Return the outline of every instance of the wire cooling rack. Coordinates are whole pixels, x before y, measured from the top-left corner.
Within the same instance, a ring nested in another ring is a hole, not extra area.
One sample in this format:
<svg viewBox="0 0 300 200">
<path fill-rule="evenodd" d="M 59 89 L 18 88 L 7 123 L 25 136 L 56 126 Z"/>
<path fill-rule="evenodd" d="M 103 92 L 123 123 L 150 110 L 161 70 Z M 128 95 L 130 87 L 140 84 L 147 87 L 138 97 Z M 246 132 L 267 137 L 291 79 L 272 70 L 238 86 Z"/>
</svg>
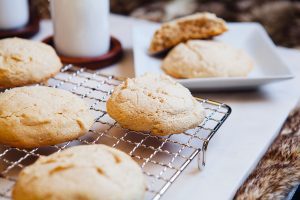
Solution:
<svg viewBox="0 0 300 200">
<path fill-rule="evenodd" d="M 190 162 L 198 155 L 198 163 L 199 167 L 205 166 L 205 154 L 209 142 L 226 119 L 230 115 L 231 111 L 230 107 L 224 104 L 204 99 L 197 99 L 206 110 L 207 115 L 204 121 L 196 128 L 179 134 L 175 134 L 163 137 L 154 136 L 148 133 L 137 132 L 121 128 L 115 121 L 108 116 L 105 104 L 114 87 L 120 84 L 122 80 L 112 76 L 108 76 L 85 69 L 67 65 L 63 69 L 56 77 L 49 80 L 47 85 L 57 88 L 68 90 L 81 97 L 87 102 L 95 117 L 95 123 L 87 134 L 75 140 L 57 145 L 32 149 L 21 149 L 0 145 L 0 199 L 10 199 L 12 188 L 17 178 L 18 173 L 26 166 L 32 164 L 38 157 L 60 151 L 71 146 L 85 144 L 105 144 L 121 150 L 129 154 L 141 167 L 146 178 L 147 186 L 146 199 L 152 199 L 156 200 L 160 198 Z"/>
</svg>

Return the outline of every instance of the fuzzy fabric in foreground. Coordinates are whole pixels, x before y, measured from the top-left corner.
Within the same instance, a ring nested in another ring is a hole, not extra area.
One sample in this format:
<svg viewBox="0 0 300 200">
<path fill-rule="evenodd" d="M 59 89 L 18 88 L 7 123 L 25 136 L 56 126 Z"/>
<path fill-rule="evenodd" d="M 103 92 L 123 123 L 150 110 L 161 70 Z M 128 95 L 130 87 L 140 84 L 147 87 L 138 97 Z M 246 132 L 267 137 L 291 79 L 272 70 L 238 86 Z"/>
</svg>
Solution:
<svg viewBox="0 0 300 200">
<path fill-rule="evenodd" d="M 239 200 L 269 199 L 276 200 L 285 199 L 291 189 L 300 183 L 300 106 L 294 110 L 286 121 L 279 135 L 257 166 L 237 192 L 234 199 Z"/>
</svg>

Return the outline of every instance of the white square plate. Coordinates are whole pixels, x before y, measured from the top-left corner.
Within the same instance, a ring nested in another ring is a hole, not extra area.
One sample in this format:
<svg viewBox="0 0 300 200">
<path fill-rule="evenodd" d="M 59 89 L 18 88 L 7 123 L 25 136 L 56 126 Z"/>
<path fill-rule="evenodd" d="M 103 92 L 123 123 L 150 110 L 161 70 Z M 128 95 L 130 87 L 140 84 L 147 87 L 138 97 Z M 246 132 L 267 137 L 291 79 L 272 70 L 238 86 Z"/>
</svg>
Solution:
<svg viewBox="0 0 300 200">
<path fill-rule="evenodd" d="M 262 26 L 257 23 L 228 23 L 229 31 L 220 36 L 216 37 L 215 40 L 219 40 L 238 48 L 242 49 L 248 53 L 254 60 L 254 68 L 248 77 L 218 78 L 203 78 L 181 79 L 176 80 L 190 89 L 199 90 L 207 90 L 250 89 L 273 82 L 285 80 L 293 78 L 292 74 L 286 65 L 277 54 L 276 47 L 271 40 Z M 160 67 L 162 59 L 148 55 L 147 51 L 153 34 L 160 25 L 150 23 L 149 24 L 145 24 L 134 27 L 133 34 L 134 61 L 135 75 L 139 76 L 147 72 L 160 73 L 164 73 Z"/>
</svg>

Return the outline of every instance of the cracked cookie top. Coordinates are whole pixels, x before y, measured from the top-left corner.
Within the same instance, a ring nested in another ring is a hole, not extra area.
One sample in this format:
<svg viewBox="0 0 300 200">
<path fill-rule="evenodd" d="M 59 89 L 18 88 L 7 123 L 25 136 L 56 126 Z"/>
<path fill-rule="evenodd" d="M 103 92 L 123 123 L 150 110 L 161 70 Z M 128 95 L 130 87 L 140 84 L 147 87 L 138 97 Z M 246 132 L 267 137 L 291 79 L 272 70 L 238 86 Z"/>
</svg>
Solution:
<svg viewBox="0 0 300 200">
<path fill-rule="evenodd" d="M 0 143 L 16 147 L 30 148 L 61 143 L 78 137 L 84 134 L 90 127 L 93 123 L 93 118 L 88 108 L 82 99 L 67 91 L 59 89 L 42 86 L 25 86 L 8 90 L 0 94 Z"/>
<path fill-rule="evenodd" d="M 150 131 L 154 134 L 159 135 L 166 135 L 174 133 L 179 133 L 197 126 L 203 121 L 205 114 L 203 107 L 200 104 L 191 94 L 189 90 L 165 75 L 146 74 L 143 76 L 131 79 L 127 79 L 124 83 L 116 87 L 113 93 L 107 103 L 107 110 L 109 115 L 126 128 L 137 131 Z"/>
<path fill-rule="evenodd" d="M 54 49 L 50 46 L 41 42 L 17 38 L 9 38 L 0 40 L 0 87 L 8 88 L 18 86 L 22 86 L 37 83 L 43 82 L 58 73 L 62 66 L 62 64 Z"/>
<path fill-rule="evenodd" d="M 243 50 L 234 48 L 227 44 L 220 41 L 192 40 L 187 41 L 189 42 L 179 44 L 171 50 L 163 61 L 161 67 L 164 71 L 164 72 L 173 77 L 178 78 L 193 78 L 216 77 L 244 77 L 248 75 L 253 68 L 253 61 Z"/>
<path fill-rule="evenodd" d="M 133 161 L 131 157 L 120 151 L 104 145 L 83 145 L 69 148 L 61 152 L 55 153 L 49 156 L 40 158 L 32 165 L 22 170 L 13 191 L 13 199 L 17 200 L 26 198 L 27 199 L 82 199 L 91 200 L 95 199 L 116 200 L 140 200 L 144 199 L 145 187 L 145 183 L 143 174 L 138 164 Z"/>
</svg>

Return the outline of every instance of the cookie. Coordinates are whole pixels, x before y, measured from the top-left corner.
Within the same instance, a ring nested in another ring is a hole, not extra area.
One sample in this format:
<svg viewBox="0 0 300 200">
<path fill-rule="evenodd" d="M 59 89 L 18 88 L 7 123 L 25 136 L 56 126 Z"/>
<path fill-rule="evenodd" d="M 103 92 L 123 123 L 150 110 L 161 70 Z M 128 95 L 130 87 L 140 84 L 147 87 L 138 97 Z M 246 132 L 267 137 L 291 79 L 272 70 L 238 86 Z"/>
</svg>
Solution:
<svg viewBox="0 0 300 200">
<path fill-rule="evenodd" d="M 0 87 L 7 88 L 26 85 L 43 82 L 47 80 L 52 77 L 60 71 L 62 64 L 59 58 L 56 53 L 52 47 L 46 44 L 40 42 L 27 40 L 18 38 L 9 38 L 0 40 Z"/>
<path fill-rule="evenodd" d="M 216 15 L 211 13 L 203 12 L 205 13 L 198 13 L 188 16 L 177 19 L 170 22 L 164 23 L 154 34 L 148 51 L 151 54 L 156 54 L 162 52 L 171 48 L 182 42 L 192 39 L 205 39 L 214 37 L 221 34 L 228 30 L 227 26 L 224 20 L 220 18 L 216 17 Z"/>
<path fill-rule="evenodd" d="M 191 94 L 189 90 L 165 75 L 144 74 L 143 76 L 127 80 L 115 88 L 107 103 L 107 111 L 110 116 L 126 128 L 137 131 L 150 131 L 156 135 L 165 135 L 184 132 L 183 131 L 199 126 L 205 116 L 205 111 L 201 105 Z"/>
<path fill-rule="evenodd" d="M 49 156 L 40 158 L 33 164 L 23 169 L 20 173 L 17 181 L 13 189 L 12 195 L 14 200 L 51 200 L 55 199 L 94 200 L 143 200 L 145 191 L 145 183 L 143 174 L 138 164 L 133 161 L 131 157 L 120 151 L 104 145 L 83 145 L 69 148 L 60 152 L 55 153 Z"/>
<path fill-rule="evenodd" d="M 215 77 L 244 77 L 248 75 L 253 68 L 253 63 L 251 58 L 243 51 L 239 49 L 234 48 L 222 42 L 216 41 L 191 40 L 186 43 L 182 43 L 178 45 L 171 50 L 163 61 L 161 67 L 165 73 L 173 77 L 178 78 L 192 78 Z"/>
<path fill-rule="evenodd" d="M 64 142 L 74 139 L 86 133 L 94 121 L 88 108 L 82 99 L 67 91 L 59 89 L 42 86 L 26 86 L 12 89 L 0 94 L 0 143 L 14 147 L 25 148 L 30 148 L 49 145 L 52 145 Z"/>
</svg>

